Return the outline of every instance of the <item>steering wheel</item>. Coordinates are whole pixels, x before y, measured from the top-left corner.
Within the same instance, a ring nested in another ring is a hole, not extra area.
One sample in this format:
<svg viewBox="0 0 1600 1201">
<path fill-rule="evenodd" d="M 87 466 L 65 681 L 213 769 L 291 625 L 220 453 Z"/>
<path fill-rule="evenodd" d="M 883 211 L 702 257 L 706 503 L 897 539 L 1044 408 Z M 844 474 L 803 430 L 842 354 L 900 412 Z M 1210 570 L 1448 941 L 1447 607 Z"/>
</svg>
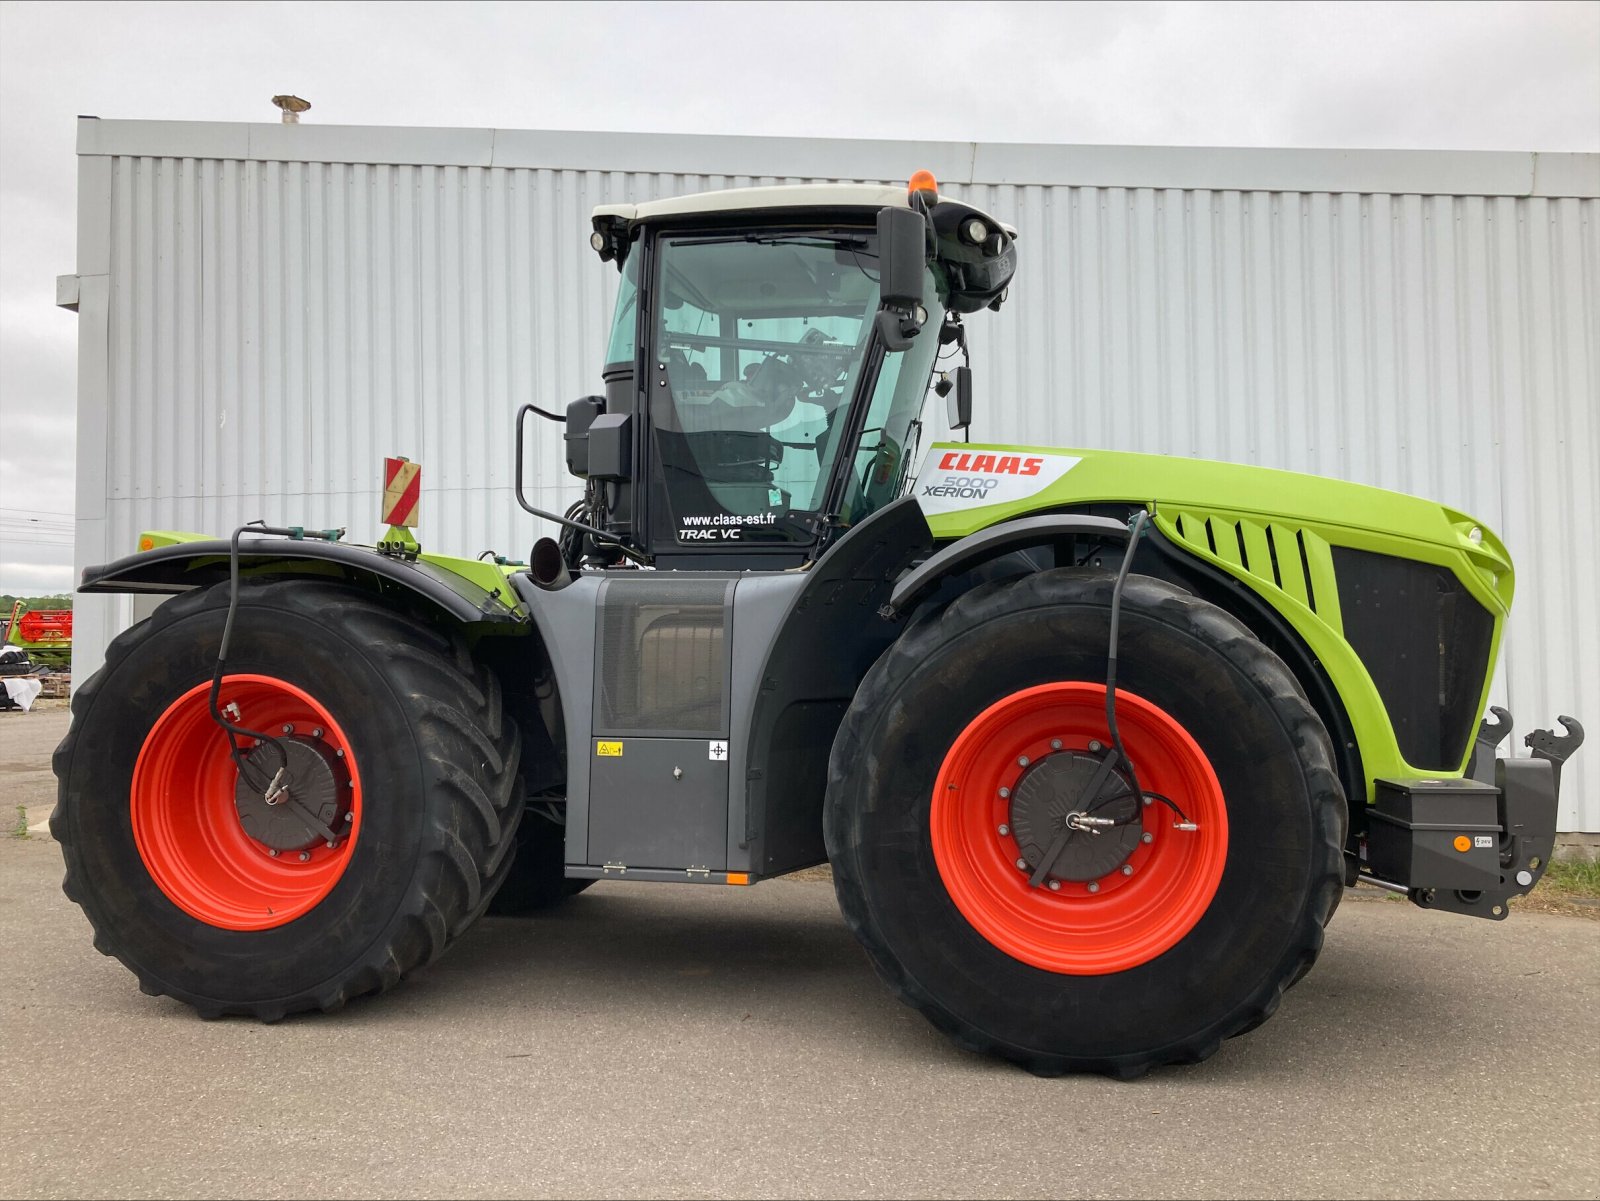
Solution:
<svg viewBox="0 0 1600 1201">
<path fill-rule="evenodd" d="M 694 447 L 694 456 L 702 471 L 709 477 L 731 482 L 739 475 L 745 475 L 749 481 L 759 482 L 780 466 L 784 456 L 784 444 L 764 430 L 745 431 L 723 429 L 687 435 Z"/>
</svg>

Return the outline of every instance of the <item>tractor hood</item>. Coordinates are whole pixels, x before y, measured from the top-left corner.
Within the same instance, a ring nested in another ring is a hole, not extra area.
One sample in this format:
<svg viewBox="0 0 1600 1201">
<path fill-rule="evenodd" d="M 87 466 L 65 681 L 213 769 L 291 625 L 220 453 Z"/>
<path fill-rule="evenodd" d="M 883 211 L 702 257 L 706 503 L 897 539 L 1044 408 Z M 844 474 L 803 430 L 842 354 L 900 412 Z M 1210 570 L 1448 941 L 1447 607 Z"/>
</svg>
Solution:
<svg viewBox="0 0 1600 1201">
<path fill-rule="evenodd" d="M 1120 501 L 1149 506 L 1161 525 L 1191 514 L 1315 528 L 1326 541 L 1460 565 L 1463 557 L 1500 603 L 1492 607 L 1509 608 L 1513 569 L 1506 548 L 1488 528 L 1470 516 L 1431 501 L 1373 487 L 1292 472 L 1205 460 L 1100 450 L 938 442 L 931 447 L 912 489 L 937 539 L 950 541 L 1017 515 Z"/>
</svg>

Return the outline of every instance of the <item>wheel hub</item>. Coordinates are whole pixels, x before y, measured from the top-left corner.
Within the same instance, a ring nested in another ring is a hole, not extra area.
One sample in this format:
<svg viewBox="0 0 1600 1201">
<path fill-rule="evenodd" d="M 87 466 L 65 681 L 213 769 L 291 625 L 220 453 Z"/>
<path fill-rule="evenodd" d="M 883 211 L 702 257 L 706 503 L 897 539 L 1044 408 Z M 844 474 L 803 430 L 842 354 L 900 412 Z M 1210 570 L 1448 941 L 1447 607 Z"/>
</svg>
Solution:
<svg viewBox="0 0 1600 1201">
<path fill-rule="evenodd" d="M 1139 802 L 1126 775 L 1114 768 L 1101 786 L 1097 800 L 1082 795 L 1103 763 L 1100 755 L 1079 751 L 1063 751 L 1050 754 L 1028 766 L 1011 791 L 1009 822 L 1020 852 L 1030 872 L 1038 867 L 1047 850 L 1063 829 L 1076 827 L 1073 817 L 1107 818 L 1120 824 L 1075 829 L 1051 867 L 1050 875 L 1059 880 L 1078 882 L 1096 880 L 1117 870 L 1140 845 Z"/>
<path fill-rule="evenodd" d="M 275 740 L 288 760 L 284 765 L 273 748 L 259 744 L 244 755 L 269 780 L 277 776 L 279 766 L 285 767 L 279 783 L 287 791 L 273 794 L 272 799 L 240 775 L 235 788 L 234 805 L 244 833 L 274 852 L 303 851 L 325 840 L 323 834 L 308 823 L 301 810 L 311 813 L 324 828 L 342 833 L 348 807 L 349 778 L 335 752 L 319 739 L 295 735 Z"/>
</svg>

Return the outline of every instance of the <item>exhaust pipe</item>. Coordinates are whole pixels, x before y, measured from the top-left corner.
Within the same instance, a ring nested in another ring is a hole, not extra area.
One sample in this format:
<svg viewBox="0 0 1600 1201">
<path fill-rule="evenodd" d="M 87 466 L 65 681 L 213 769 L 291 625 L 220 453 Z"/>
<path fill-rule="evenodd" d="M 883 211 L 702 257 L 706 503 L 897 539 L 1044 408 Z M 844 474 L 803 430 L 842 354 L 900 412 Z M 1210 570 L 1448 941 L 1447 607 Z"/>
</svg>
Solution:
<svg viewBox="0 0 1600 1201">
<path fill-rule="evenodd" d="M 573 581 L 559 544 L 554 538 L 541 537 L 534 545 L 530 553 L 528 574 L 535 585 L 545 590 L 557 591 L 567 586 Z"/>
</svg>

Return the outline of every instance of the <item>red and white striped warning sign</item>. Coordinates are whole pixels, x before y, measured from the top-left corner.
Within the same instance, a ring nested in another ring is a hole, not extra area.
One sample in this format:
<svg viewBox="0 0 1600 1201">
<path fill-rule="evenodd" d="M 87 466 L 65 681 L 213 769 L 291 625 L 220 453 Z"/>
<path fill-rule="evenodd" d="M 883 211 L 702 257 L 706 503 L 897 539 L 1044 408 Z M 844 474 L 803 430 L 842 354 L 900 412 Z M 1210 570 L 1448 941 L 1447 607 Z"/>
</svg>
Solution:
<svg viewBox="0 0 1600 1201">
<path fill-rule="evenodd" d="M 390 525 L 408 527 L 416 524 L 420 489 L 420 464 L 411 462 L 404 458 L 386 458 L 382 520 Z"/>
</svg>

